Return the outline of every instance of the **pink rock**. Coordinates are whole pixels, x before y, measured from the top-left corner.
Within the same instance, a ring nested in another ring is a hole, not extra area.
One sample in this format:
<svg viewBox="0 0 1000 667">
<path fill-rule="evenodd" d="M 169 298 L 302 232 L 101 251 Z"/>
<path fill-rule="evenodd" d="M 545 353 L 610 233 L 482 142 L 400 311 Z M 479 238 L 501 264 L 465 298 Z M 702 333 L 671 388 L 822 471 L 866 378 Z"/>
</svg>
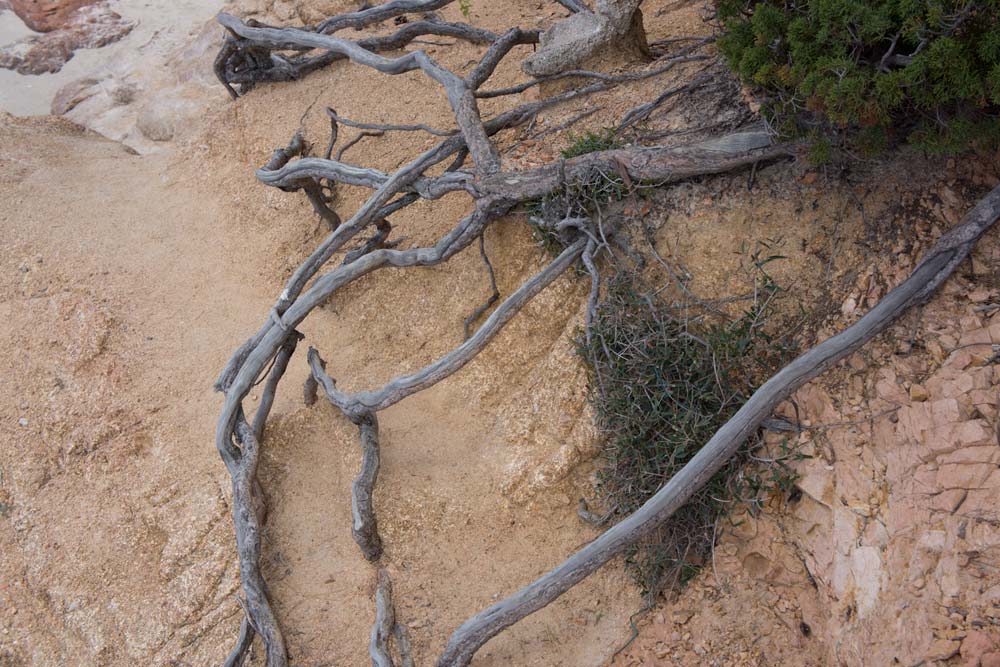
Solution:
<svg viewBox="0 0 1000 667">
<path fill-rule="evenodd" d="M 969 393 L 969 397 L 976 406 L 984 404 L 997 405 L 998 399 L 998 392 L 994 389 L 990 389 L 974 389 Z"/>
<path fill-rule="evenodd" d="M 922 446 L 920 455 L 923 460 L 930 461 L 941 455 L 952 452 L 960 446 L 960 441 L 958 435 L 958 426 L 954 424 L 944 424 L 923 432 L 920 441 Z"/>
<path fill-rule="evenodd" d="M 978 630 L 970 630 L 962 642 L 960 650 L 960 654 L 966 665 L 970 665 L 974 667 L 979 664 L 983 655 L 994 651 L 997 646 L 996 638 L 992 637 L 986 632 Z"/>
<path fill-rule="evenodd" d="M 954 513 L 962 504 L 966 497 L 968 492 L 963 489 L 950 489 L 937 494 L 931 497 L 929 504 L 930 508 L 939 511 L 950 513 Z"/>
<path fill-rule="evenodd" d="M 942 464 L 955 463 L 989 463 L 996 464 L 1000 463 L 1000 447 L 993 445 L 987 445 L 983 446 L 969 446 L 963 447 L 940 458 L 938 462 Z"/>
<path fill-rule="evenodd" d="M 110 9 L 106 3 L 95 4 L 85 2 L 83 8 L 70 14 L 64 23 L 42 35 L 33 35 L 0 47 L 0 68 L 12 69 L 21 74 L 41 74 L 58 72 L 73 56 L 75 49 L 99 48 L 122 38 L 134 28 L 136 22 L 125 19 Z"/>
<path fill-rule="evenodd" d="M 984 483 L 996 466 L 992 464 L 978 463 L 965 463 L 961 464 L 949 464 L 941 465 L 937 473 L 937 486 L 942 489 L 974 489 L 983 488 Z"/>
<path fill-rule="evenodd" d="M 994 429 L 989 426 L 984 420 L 978 419 L 964 422 L 958 426 L 955 434 L 959 442 L 964 446 L 971 446 L 992 444 L 996 444 L 996 435 Z"/>
<path fill-rule="evenodd" d="M 935 639 L 932 644 L 925 658 L 930 661 L 939 660 L 946 660 L 952 657 L 958 653 L 961 644 L 957 640 L 939 639 Z"/>
<path fill-rule="evenodd" d="M 1000 652 L 993 652 L 983 655 L 980 659 L 980 667 L 1000 667 Z"/>
<path fill-rule="evenodd" d="M 934 401 L 929 403 L 930 412 L 935 425 L 959 422 L 963 420 L 962 411 L 957 401 L 953 397 Z"/>
<path fill-rule="evenodd" d="M 7 4 L 28 27 L 37 32 L 48 32 L 61 27 L 68 21 L 79 8 L 96 3 L 99 0 L 7 0 Z"/>
</svg>

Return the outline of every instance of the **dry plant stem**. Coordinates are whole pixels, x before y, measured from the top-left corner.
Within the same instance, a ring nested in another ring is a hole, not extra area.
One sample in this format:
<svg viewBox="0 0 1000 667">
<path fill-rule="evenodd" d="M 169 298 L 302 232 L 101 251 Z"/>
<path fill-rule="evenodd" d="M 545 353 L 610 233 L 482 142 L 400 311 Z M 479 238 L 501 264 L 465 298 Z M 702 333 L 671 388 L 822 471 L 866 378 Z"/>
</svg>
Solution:
<svg viewBox="0 0 1000 667">
<path fill-rule="evenodd" d="M 412 657 L 412 648 L 407 627 L 397 620 L 394 629 L 394 637 L 399 654 L 400 652 L 401 663 L 400 667 L 414 667 L 414 661 Z"/>
<path fill-rule="evenodd" d="M 384 136 L 384 132 L 378 131 L 365 130 L 361 132 L 345 144 L 339 148 L 336 157 L 336 161 L 341 161 L 345 152 L 358 143 L 366 137 L 377 137 Z"/>
<path fill-rule="evenodd" d="M 473 311 L 463 322 L 464 336 L 466 340 L 470 337 L 470 327 L 476 320 L 499 300 L 500 294 L 496 282 L 494 269 L 485 249 L 485 243 L 484 236 L 482 233 L 479 238 L 479 249 L 481 258 L 487 270 L 491 289 L 491 293 L 487 300 Z"/>
<path fill-rule="evenodd" d="M 532 298 L 550 284 L 579 258 L 589 241 L 582 237 L 569 246 L 547 267 L 527 281 L 497 308 L 477 331 L 461 345 L 431 364 L 412 374 L 396 378 L 378 390 L 347 394 L 339 390 L 334 382 L 321 367 L 318 355 L 311 355 L 309 360 L 313 375 L 331 402 L 342 410 L 349 418 L 356 419 L 369 412 L 385 409 L 406 397 L 431 386 L 456 372 L 475 357 L 517 312 Z"/>
<path fill-rule="evenodd" d="M 246 598 L 245 613 L 239 637 L 224 665 L 240 666 L 256 632 L 261 635 L 265 643 L 269 665 L 284 665 L 286 660 L 283 638 L 270 607 L 266 592 L 266 585 L 260 572 L 260 531 L 266 517 L 262 493 L 255 474 L 259 453 L 260 434 L 272 406 L 277 386 L 301 337 L 298 332 L 292 331 L 283 343 L 268 376 L 252 428 L 240 411 L 235 432 L 241 446 L 238 450 L 230 443 L 230 448 L 223 457 L 232 478 L 233 494 L 233 513 L 242 586 Z"/>
<path fill-rule="evenodd" d="M 520 93 L 534 86 L 553 81 L 571 77 L 587 78 L 596 79 L 604 83 L 617 84 L 650 78 L 670 71 L 678 64 L 709 59 L 712 56 L 704 55 L 685 55 L 685 52 L 689 51 L 696 47 L 688 47 L 667 60 L 666 64 L 644 72 L 615 75 L 611 75 L 589 70 L 569 70 L 556 74 L 538 78 L 507 88 L 475 92 L 476 97 L 481 99 L 490 98 Z"/>
<path fill-rule="evenodd" d="M 507 627 L 550 603 L 668 518 L 714 475 L 738 450 L 746 439 L 777 406 L 799 387 L 828 369 L 883 331 L 910 308 L 927 300 L 968 255 L 975 242 L 1000 216 L 1000 186 L 978 203 L 960 224 L 942 236 L 904 282 L 890 292 L 855 324 L 819 344 L 790 363 L 759 388 L 740 409 L 705 445 L 693 459 L 637 511 L 613 527 L 551 571 L 511 596 L 488 608 L 462 625 L 454 634 L 438 663 L 438 667 L 466 667 L 480 646 Z"/>
<path fill-rule="evenodd" d="M 655 100 L 638 106 L 627 113 L 616 129 L 619 132 L 643 120 L 647 119 L 652 112 L 668 100 L 680 94 L 694 91 L 714 79 L 714 75 L 710 73 L 703 73 L 688 83 L 668 90 L 658 96 Z"/>
<path fill-rule="evenodd" d="M 586 12 L 590 11 L 586 4 L 577 0 L 557 0 L 560 4 L 573 13 Z"/>
<path fill-rule="evenodd" d="M 244 614 L 241 624 L 238 638 L 236 644 L 223 663 L 222 667 L 243 667 L 245 656 L 252 643 L 255 633 L 250 624 L 248 617 Z"/>
<path fill-rule="evenodd" d="M 456 134 L 458 130 L 438 130 L 425 124 L 414 124 L 406 125 L 373 123 L 354 121 L 340 116 L 328 109 L 327 112 L 334 120 L 346 126 L 358 129 L 376 130 L 384 132 L 387 131 L 423 131 L 436 136 L 447 137 Z"/>
<path fill-rule="evenodd" d="M 419 13 L 430 12 L 450 4 L 455 0 L 392 0 L 392 1 L 350 13 L 341 14 L 324 20 L 315 27 L 318 32 L 330 34 L 349 27 L 360 28 L 408 13 Z"/>
<path fill-rule="evenodd" d="M 444 87 L 457 122 L 477 168 L 484 173 L 494 173 L 499 170 L 499 158 L 495 148 L 487 137 L 472 90 L 466 81 L 439 65 L 424 52 L 418 50 L 393 59 L 386 58 L 364 48 L 357 43 L 331 36 L 307 32 L 299 29 L 257 28 L 248 26 L 235 17 L 221 12 L 218 17 L 219 22 L 232 33 L 253 42 L 257 46 L 272 49 L 318 48 L 342 54 L 358 64 L 363 64 L 386 74 L 399 74 L 419 69 Z M 528 35 L 515 29 L 511 32 Z"/>
<path fill-rule="evenodd" d="M 377 415 L 373 412 L 362 416 L 358 422 L 362 452 L 362 461 L 361 470 L 352 485 L 352 535 L 366 559 L 373 562 L 378 560 L 382 552 L 382 543 L 378 532 L 373 503 L 373 492 L 377 479 L 380 463 Z M 310 356 L 315 351 L 310 348 Z"/>
<path fill-rule="evenodd" d="M 390 576 L 385 569 L 379 568 L 378 573 L 378 580 L 375 595 L 376 619 L 372 628 L 369 647 L 373 667 L 394 667 L 389 645 L 395 623 Z"/>
</svg>

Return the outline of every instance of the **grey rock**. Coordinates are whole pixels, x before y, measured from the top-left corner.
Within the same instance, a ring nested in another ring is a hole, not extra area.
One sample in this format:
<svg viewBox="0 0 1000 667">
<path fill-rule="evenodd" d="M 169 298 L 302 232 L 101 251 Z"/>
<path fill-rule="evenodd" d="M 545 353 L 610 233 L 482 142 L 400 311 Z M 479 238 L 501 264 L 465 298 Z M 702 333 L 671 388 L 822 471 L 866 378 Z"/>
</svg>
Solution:
<svg viewBox="0 0 1000 667">
<path fill-rule="evenodd" d="M 598 0 L 594 12 L 578 12 L 556 23 L 542 34 L 538 50 L 522 62 L 522 69 L 528 74 L 536 77 L 547 76 L 577 68 L 585 59 L 613 43 L 627 38 L 633 26 L 633 17 L 641 0 Z"/>
<path fill-rule="evenodd" d="M 173 138 L 175 130 L 172 117 L 161 110 L 154 108 L 145 110 L 139 115 L 136 124 L 139 130 L 146 138 L 156 142 L 162 142 L 169 141 Z"/>
</svg>

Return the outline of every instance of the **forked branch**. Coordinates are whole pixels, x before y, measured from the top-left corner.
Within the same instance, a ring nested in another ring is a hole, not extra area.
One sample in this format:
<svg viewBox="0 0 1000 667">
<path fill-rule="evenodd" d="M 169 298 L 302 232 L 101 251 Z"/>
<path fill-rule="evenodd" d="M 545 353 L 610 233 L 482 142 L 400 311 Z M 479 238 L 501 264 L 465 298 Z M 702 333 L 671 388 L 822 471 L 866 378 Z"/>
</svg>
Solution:
<svg viewBox="0 0 1000 667">
<path fill-rule="evenodd" d="M 340 58 L 392 75 L 419 69 L 444 88 L 459 129 L 391 174 L 333 159 L 338 117 L 331 112 L 333 136 L 323 158 L 309 157 L 300 134 L 256 174 L 264 184 L 285 189 L 303 189 L 333 229 L 290 278 L 259 329 L 233 355 L 215 383 L 225 398 L 216 430 L 216 445 L 233 481 L 233 516 L 246 615 L 227 667 L 240 665 L 256 633 L 264 642 L 267 667 L 284 667 L 287 663 L 284 641 L 260 569 L 263 498 L 256 476 L 261 441 L 279 383 L 301 336 L 295 329 L 314 310 L 336 296 L 343 287 L 384 268 L 409 269 L 439 265 L 483 238 L 484 229 L 524 202 L 543 199 L 599 175 L 616 174 L 627 184 L 666 184 L 692 177 L 720 173 L 791 155 L 790 146 L 774 145 L 764 131 L 745 131 L 689 145 L 634 147 L 593 153 L 530 170 L 505 171 L 491 138 L 501 131 L 530 122 L 541 110 L 652 74 L 596 76 L 597 82 L 540 101 L 523 104 L 484 121 L 477 108 L 476 97 L 507 94 L 541 83 L 538 79 L 511 89 L 483 93 L 479 89 L 516 45 L 536 43 L 539 32 L 513 29 L 500 35 L 431 18 L 411 23 L 393 35 L 352 41 L 331 35 L 345 28 L 368 26 L 393 16 L 445 6 L 449 0 L 397 0 L 326 20 L 315 29 L 273 28 L 221 14 L 219 20 L 230 33 L 216 60 L 216 73 L 235 97 L 233 85 L 290 79 Z M 710 478 L 785 397 L 878 334 L 910 307 L 925 300 L 968 254 L 976 240 L 1000 214 L 1000 187 L 985 198 L 960 225 L 940 239 L 907 280 L 854 325 L 799 357 L 763 385 L 687 466 L 638 511 L 600 536 L 546 575 L 464 623 L 452 636 L 438 667 L 465 667 L 482 644 L 515 622 L 544 607 L 667 518 Z M 553 227 L 566 245 L 558 256 L 503 301 L 473 334 L 444 356 L 414 373 L 393 379 L 381 388 L 348 393 L 337 387 L 316 351 L 309 351 L 310 376 L 303 395 L 309 403 L 321 387 L 326 398 L 359 427 L 362 468 L 352 487 L 352 533 L 366 558 L 378 562 L 382 551 L 372 499 L 380 458 L 377 412 L 454 374 L 472 360 L 531 299 L 581 259 L 592 276 L 590 311 L 600 291 L 595 256 L 605 241 L 601 229 L 575 211 Z M 472 199 L 472 210 L 429 246 L 408 248 L 390 238 L 390 216 L 421 198 L 431 200 L 458 191 Z M 490 46 L 465 78 L 444 68 L 420 50 L 389 59 L 376 52 L 404 44 L 423 31 L 460 36 Z M 388 573 L 379 569 L 371 652 L 376 665 L 393 665 L 390 643 L 394 639 L 403 667 L 412 666 L 407 633 L 394 619 Z M 371 195 L 348 219 L 341 221 L 321 187 L 330 188 L 340 183 L 370 188 Z M 253 423 L 245 417 L 243 404 L 253 385 L 266 382 Z M 381 125 L 341 120 L 345 124 L 385 131 L 431 129 L 424 125 Z M 685 53 L 659 67 L 660 71 L 701 56 Z M 348 252 L 350 240 L 372 227 L 367 239 Z M 452 160 L 444 173 L 429 177 L 429 170 Z M 474 171 L 461 170 L 467 155 L 473 157 Z M 575 11 L 589 11 L 576 0 L 565 4 Z M 638 107 L 640 117 L 656 107 Z M 664 98 L 692 90 L 667 91 Z M 342 263 L 330 262 L 340 252 Z M 321 55 L 303 55 L 316 48 Z"/>
</svg>

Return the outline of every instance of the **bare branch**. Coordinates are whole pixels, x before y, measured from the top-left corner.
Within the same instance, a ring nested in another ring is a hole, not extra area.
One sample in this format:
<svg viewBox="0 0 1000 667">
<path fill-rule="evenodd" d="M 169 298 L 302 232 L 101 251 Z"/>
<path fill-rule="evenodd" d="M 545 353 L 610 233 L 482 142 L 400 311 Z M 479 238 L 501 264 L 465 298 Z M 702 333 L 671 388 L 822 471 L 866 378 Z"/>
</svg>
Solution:
<svg viewBox="0 0 1000 667">
<path fill-rule="evenodd" d="M 398 377 L 377 391 L 364 391 L 349 395 L 342 392 L 317 372 L 317 368 L 313 364 L 313 372 L 328 398 L 347 415 L 361 415 L 367 412 L 385 409 L 410 395 L 433 385 L 456 372 L 477 355 L 516 313 L 532 298 L 550 284 L 580 257 L 588 240 L 583 238 L 570 245 L 547 267 L 527 281 L 494 311 L 480 329 L 461 345 L 431 364 L 410 375 Z"/>
<path fill-rule="evenodd" d="M 470 335 L 470 327 L 476 320 L 499 300 L 500 296 L 497 286 L 494 272 L 492 264 L 486 252 L 485 247 L 484 235 L 480 233 L 479 242 L 479 249 L 481 258 L 487 269 L 491 291 L 491 293 L 487 300 L 473 311 L 463 322 L 464 337 L 467 341 Z"/>
<path fill-rule="evenodd" d="M 378 580 L 375 595 L 376 619 L 373 625 L 369 647 L 372 660 L 373 667 L 394 667 L 389 645 L 395 623 L 391 583 L 388 573 L 383 567 L 378 570 Z"/>
<path fill-rule="evenodd" d="M 904 282 L 891 291 L 856 323 L 795 359 L 759 388 L 726 424 L 706 443 L 695 457 L 636 512 L 611 528 L 551 571 L 511 596 L 493 605 L 466 622 L 454 633 L 437 666 L 442 667 L 465 667 L 479 647 L 502 630 L 528 615 L 546 606 L 665 520 L 710 479 L 784 399 L 804 384 L 852 353 L 891 324 L 911 307 L 925 301 L 968 255 L 975 242 L 1000 216 L 1000 186 L 978 203 L 959 225 L 942 236 Z"/>
<path fill-rule="evenodd" d="M 351 13 L 342 14 L 327 19 L 316 25 L 316 31 L 329 34 L 349 27 L 360 28 L 404 14 L 430 12 L 450 4 L 453 0 L 393 0 L 388 2 Z"/>
</svg>

